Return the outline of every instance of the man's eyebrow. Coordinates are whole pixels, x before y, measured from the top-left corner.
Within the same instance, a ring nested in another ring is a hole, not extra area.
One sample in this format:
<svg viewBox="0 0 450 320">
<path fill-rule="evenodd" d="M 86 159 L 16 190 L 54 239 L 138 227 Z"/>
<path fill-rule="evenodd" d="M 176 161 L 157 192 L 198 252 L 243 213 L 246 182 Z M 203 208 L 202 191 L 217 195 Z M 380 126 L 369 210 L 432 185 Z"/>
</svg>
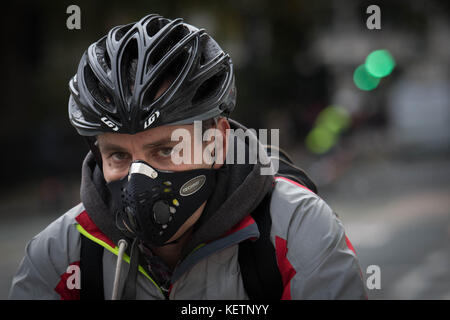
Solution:
<svg viewBox="0 0 450 320">
<path fill-rule="evenodd" d="M 99 142 L 99 149 L 104 152 L 116 151 L 123 152 L 127 152 L 127 149 L 119 145 L 110 142 L 106 142 L 102 143 Z M 167 144 L 168 143 L 172 142 L 171 138 L 169 137 L 164 137 L 159 140 L 149 143 L 146 144 L 142 147 L 146 149 L 155 147 Z"/>
<path fill-rule="evenodd" d="M 99 141 L 99 149 L 104 152 L 115 151 L 119 151 L 124 152 L 127 150 L 123 147 L 109 142 L 101 143 Z"/>
<path fill-rule="evenodd" d="M 167 144 L 167 143 L 174 142 L 171 139 L 171 137 L 164 137 L 159 140 L 149 143 L 146 144 L 142 147 L 145 148 L 151 148 Z"/>
</svg>

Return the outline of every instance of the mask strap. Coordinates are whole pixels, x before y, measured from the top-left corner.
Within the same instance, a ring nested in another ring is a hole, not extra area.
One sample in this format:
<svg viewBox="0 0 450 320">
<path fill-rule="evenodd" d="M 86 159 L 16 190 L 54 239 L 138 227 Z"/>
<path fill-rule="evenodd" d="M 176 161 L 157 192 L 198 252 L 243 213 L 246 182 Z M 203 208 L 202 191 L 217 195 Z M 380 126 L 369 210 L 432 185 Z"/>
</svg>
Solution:
<svg viewBox="0 0 450 320">
<path fill-rule="evenodd" d="M 93 155 L 96 162 L 100 169 L 102 170 L 102 159 L 100 151 L 98 146 L 98 142 L 96 138 L 95 137 L 87 136 L 83 136 L 84 140 L 88 146 Z"/>
<path fill-rule="evenodd" d="M 214 139 L 214 158 L 213 162 L 211 166 L 211 169 L 213 169 L 213 167 L 215 164 L 217 157 L 216 159 L 217 155 L 217 144 L 216 146 L 217 141 L 218 140 Z M 218 117 L 214 117 L 213 119 L 214 119 L 215 124 L 215 128 L 217 131 Z"/>
</svg>

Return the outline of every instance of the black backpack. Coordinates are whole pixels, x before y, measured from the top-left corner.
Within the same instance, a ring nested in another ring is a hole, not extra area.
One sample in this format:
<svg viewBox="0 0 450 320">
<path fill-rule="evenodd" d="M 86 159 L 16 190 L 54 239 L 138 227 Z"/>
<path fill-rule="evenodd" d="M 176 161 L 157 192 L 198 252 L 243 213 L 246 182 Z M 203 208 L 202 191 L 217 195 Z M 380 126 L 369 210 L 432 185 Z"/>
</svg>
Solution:
<svg viewBox="0 0 450 320">
<path fill-rule="evenodd" d="M 260 237 L 255 241 L 247 240 L 239 244 L 239 248 L 238 259 L 243 280 L 244 287 L 248 295 L 251 300 L 280 300 L 283 290 L 282 278 L 278 268 L 275 249 L 270 240 L 271 221 L 270 214 L 270 206 L 271 192 L 269 192 L 258 206 L 251 214 L 258 226 L 260 233 Z M 85 300 L 104 300 L 103 279 L 103 266 L 102 262 L 103 252 L 103 247 L 83 236 L 81 238 L 81 247 L 80 260 L 81 280 L 80 299 Z M 279 167 L 276 177 L 284 177 L 299 183 L 317 194 L 317 189 L 315 185 L 302 169 L 298 168 L 284 151 L 278 148 L 278 155 Z M 267 146 L 266 151 L 272 159 L 276 159 L 272 155 L 273 146 Z"/>
<path fill-rule="evenodd" d="M 244 287 L 248 295 L 251 300 L 280 300 L 283 292 L 283 287 L 282 278 L 278 268 L 275 249 L 270 239 L 271 222 L 270 213 L 270 208 L 271 192 L 269 192 L 255 210 L 251 214 L 258 226 L 260 233 L 260 237 L 255 241 L 247 240 L 239 244 L 239 261 Z M 278 148 L 278 154 L 279 168 L 276 177 L 284 177 L 294 181 L 306 187 L 317 194 L 317 189 L 315 185 L 302 169 L 295 166 L 289 156 L 282 150 Z M 266 151 L 271 158 L 276 159 L 272 154 L 273 146 L 267 146 Z"/>
</svg>

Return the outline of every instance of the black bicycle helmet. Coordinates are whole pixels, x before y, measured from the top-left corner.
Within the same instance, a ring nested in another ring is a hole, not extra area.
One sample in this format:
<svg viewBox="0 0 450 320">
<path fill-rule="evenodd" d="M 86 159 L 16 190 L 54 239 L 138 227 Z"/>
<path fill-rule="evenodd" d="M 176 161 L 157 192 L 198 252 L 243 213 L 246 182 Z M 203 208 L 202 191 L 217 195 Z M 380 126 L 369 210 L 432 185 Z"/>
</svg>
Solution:
<svg viewBox="0 0 450 320">
<path fill-rule="evenodd" d="M 90 137 L 107 132 L 112 132 L 133 134 L 157 126 L 173 124 L 188 124 L 198 120 L 205 120 L 221 115 L 229 115 L 234 108 L 236 97 L 232 60 L 205 31 L 185 23 L 180 19 L 172 20 L 153 14 L 145 17 L 138 22 L 113 28 L 107 35 L 91 45 L 81 58 L 76 75 L 70 80 L 69 117 L 72 124 L 82 136 Z M 155 99 L 157 92 L 166 86 L 169 87 Z"/>
</svg>

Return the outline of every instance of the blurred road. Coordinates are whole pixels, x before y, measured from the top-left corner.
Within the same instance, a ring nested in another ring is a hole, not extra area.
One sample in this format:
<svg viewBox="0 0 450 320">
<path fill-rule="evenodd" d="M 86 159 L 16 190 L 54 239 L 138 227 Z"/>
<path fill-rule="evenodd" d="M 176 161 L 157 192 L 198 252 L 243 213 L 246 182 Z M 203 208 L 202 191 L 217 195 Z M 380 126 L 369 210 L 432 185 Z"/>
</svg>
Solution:
<svg viewBox="0 0 450 320">
<path fill-rule="evenodd" d="M 378 162 L 371 164 L 353 165 L 349 173 L 342 177 L 334 188 L 321 194 L 339 215 L 344 224 L 348 236 L 357 251 L 363 273 L 366 278 L 372 274 L 366 272 L 368 266 L 375 265 L 380 266 L 381 276 L 381 289 L 368 290 L 369 299 L 450 299 L 450 160 L 435 160 Z"/>
<path fill-rule="evenodd" d="M 42 230 L 51 222 L 56 219 L 56 216 L 50 215 L 38 215 L 34 217 L 30 216 L 21 217 L 19 214 L 17 220 L 12 217 L 5 219 L 2 218 L 2 222 L 0 225 L 0 250 L 2 253 L 2 257 L 0 260 L 0 299 L 7 299 L 13 275 L 14 275 L 19 264 L 24 255 L 25 247 L 29 240 Z"/>
<path fill-rule="evenodd" d="M 450 299 L 450 169 L 448 157 L 431 159 L 379 160 L 371 162 L 356 163 L 331 186 L 319 191 L 321 195 L 339 215 L 346 228 L 347 234 L 358 254 L 363 273 L 367 279 L 366 269 L 369 265 L 379 265 L 381 272 L 381 289 L 368 290 L 369 299 Z M 0 249 L 2 253 L 0 283 L 0 299 L 7 298 L 11 279 L 23 255 L 25 244 L 49 223 L 56 218 L 56 212 L 49 211 L 37 215 L 27 214 L 23 216 L 8 213 L 17 212 L 13 206 L 2 206 L 0 211 L 2 219 L 0 226 Z"/>
</svg>

